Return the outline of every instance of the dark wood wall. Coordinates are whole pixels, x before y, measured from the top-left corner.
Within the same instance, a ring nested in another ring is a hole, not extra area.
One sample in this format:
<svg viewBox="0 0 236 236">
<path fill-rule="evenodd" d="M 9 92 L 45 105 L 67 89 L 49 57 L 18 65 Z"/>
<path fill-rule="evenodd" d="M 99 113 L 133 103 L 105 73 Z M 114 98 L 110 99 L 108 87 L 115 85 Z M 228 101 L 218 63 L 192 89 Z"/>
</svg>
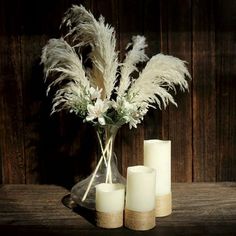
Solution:
<svg viewBox="0 0 236 236">
<path fill-rule="evenodd" d="M 124 54 L 124 48 L 134 34 L 145 34 L 149 45 L 147 52 L 149 56 L 162 52 L 176 56 L 188 62 L 188 67 L 192 76 L 189 93 L 177 93 L 176 98 L 178 108 L 171 105 L 165 111 L 153 110 L 149 111 L 143 123 L 136 129 L 130 130 L 126 126 L 121 129 L 116 140 L 116 150 L 121 171 L 125 175 L 127 166 L 142 164 L 143 140 L 152 138 L 167 139 L 172 139 L 172 181 L 190 182 L 195 181 L 236 181 L 236 80 L 235 76 L 236 62 L 235 26 L 236 6 L 236 0 L 86 0 L 82 1 L 68 0 L 33 1 L 15 0 L 2 0 L 0 4 L 0 160 L 0 183 L 52 183 L 70 186 L 77 180 L 82 178 L 92 170 L 94 163 L 93 157 L 96 152 L 96 140 L 93 129 L 76 117 L 64 112 L 50 116 L 50 99 L 45 96 L 45 87 L 43 80 L 42 67 L 39 65 L 41 50 L 49 38 L 59 37 L 59 25 L 64 12 L 73 4 L 82 4 L 93 12 L 96 17 L 100 14 L 105 16 L 106 20 L 116 28 L 118 42 L 121 58 Z"/>
</svg>

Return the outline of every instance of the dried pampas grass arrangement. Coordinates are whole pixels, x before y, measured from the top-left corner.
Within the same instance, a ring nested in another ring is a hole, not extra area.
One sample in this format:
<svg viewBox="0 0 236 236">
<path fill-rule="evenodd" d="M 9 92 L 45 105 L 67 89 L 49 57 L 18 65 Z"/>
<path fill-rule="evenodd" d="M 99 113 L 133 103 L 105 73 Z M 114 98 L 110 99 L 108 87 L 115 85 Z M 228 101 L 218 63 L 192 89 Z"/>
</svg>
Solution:
<svg viewBox="0 0 236 236">
<path fill-rule="evenodd" d="M 130 128 L 135 127 L 140 123 L 150 107 L 155 107 L 155 103 L 161 109 L 170 103 L 177 105 L 173 97 L 170 92 L 172 90 L 176 91 L 176 85 L 183 91 L 188 90 L 188 84 L 186 79 L 191 77 L 187 69 L 185 62 L 175 57 L 161 54 L 158 54 L 149 59 L 145 53 L 145 49 L 147 46 L 144 36 L 134 36 L 131 43 L 127 45 L 127 52 L 123 62 L 119 62 L 116 47 L 116 41 L 114 28 L 105 23 L 105 19 L 101 16 L 97 21 L 93 15 L 82 6 L 74 6 L 67 11 L 63 20 L 61 26 L 66 32 L 60 39 L 50 39 L 45 47 L 43 48 L 41 60 L 44 66 L 45 78 L 55 78 L 48 86 L 47 92 L 50 93 L 52 87 L 57 88 L 53 100 L 52 113 L 65 109 L 75 113 L 81 117 L 84 121 L 93 123 L 94 125 L 103 126 L 111 124 L 121 125 L 128 123 Z M 137 66 L 139 62 L 147 63 L 142 71 L 139 71 Z M 138 73 L 138 78 L 131 77 L 135 71 Z"/>
</svg>

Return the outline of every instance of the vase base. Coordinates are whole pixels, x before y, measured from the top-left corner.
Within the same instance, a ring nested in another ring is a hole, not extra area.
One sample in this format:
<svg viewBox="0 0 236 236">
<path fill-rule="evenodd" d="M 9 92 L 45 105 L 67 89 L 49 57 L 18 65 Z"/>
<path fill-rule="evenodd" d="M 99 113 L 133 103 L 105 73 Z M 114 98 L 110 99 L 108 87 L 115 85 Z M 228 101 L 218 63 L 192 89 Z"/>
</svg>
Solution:
<svg viewBox="0 0 236 236">
<path fill-rule="evenodd" d="M 71 190 L 71 198 L 76 204 L 80 206 L 91 210 L 95 210 L 95 186 L 101 183 L 105 183 L 106 182 L 105 177 L 104 175 L 96 175 L 96 176 L 92 182 L 92 183 L 86 195 L 86 191 L 91 180 L 92 176 L 92 173 L 90 176 L 74 185 Z M 118 183 L 126 185 L 126 179 L 117 171 L 119 170 L 115 170 L 113 173 L 112 183 Z"/>
</svg>

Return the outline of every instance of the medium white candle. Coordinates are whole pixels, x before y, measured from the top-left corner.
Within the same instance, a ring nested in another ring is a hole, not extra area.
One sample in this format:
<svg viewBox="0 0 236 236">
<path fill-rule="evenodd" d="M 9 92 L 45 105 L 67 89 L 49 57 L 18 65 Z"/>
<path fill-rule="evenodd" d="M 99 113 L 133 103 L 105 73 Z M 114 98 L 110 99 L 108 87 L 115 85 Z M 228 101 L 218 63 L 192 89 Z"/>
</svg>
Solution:
<svg viewBox="0 0 236 236">
<path fill-rule="evenodd" d="M 124 207 L 124 190 L 125 188 L 123 184 L 113 184 L 103 183 L 96 186 L 96 210 L 100 212 L 109 213 L 119 212 L 123 211 Z"/>
<path fill-rule="evenodd" d="M 144 165 L 155 169 L 156 171 L 156 195 L 158 196 L 162 196 L 170 193 L 171 191 L 171 141 L 169 140 L 163 141 L 165 140 L 152 139 L 154 140 L 144 140 Z"/>
<path fill-rule="evenodd" d="M 156 208 L 155 207 L 155 181 L 156 179 L 155 174 L 156 174 L 154 169 L 148 167 L 142 166 L 131 166 L 133 167 L 128 167 L 127 172 L 127 179 L 126 200 L 126 209 L 139 212 L 146 212 L 151 211 Z"/>
</svg>

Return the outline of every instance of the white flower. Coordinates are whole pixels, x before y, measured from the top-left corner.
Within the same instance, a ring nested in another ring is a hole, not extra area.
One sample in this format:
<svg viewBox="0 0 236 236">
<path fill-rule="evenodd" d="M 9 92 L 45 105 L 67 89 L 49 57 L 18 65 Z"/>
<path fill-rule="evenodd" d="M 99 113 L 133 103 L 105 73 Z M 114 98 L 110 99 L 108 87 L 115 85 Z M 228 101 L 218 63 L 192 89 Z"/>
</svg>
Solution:
<svg viewBox="0 0 236 236">
<path fill-rule="evenodd" d="M 132 127 L 137 128 L 137 124 L 141 123 L 141 121 L 139 120 L 131 119 L 133 120 L 130 120 L 129 124 L 129 128 L 132 129 Z"/>
<path fill-rule="evenodd" d="M 133 112 L 135 109 L 136 111 L 136 106 L 133 104 L 127 101 L 128 100 L 124 97 L 117 97 L 116 103 L 114 100 L 112 104 L 113 108 L 123 115 L 129 113 L 129 114 Z"/>
<path fill-rule="evenodd" d="M 131 112 L 136 111 L 137 107 L 133 104 L 125 100 L 124 99 L 123 106 L 123 111 L 126 111 L 128 113 L 133 113 Z"/>
<path fill-rule="evenodd" d="M 94 105 L 90 104 L 87 105 L 88 114 L 86 118 L 86 121 L 91 121 L 95 119 L 98 119 L 98 121 L 101 125 L 105 125 L 106 122 L 105 121 L 104 115 L 108 109 L 109 107 L 109 105 L 107 101 L 105 100 L 101 100 L 100 98 L 98 99 L 97 99 Z"/>
<path fill-rule="evenodd" d="M 89 93 L 91 98 L 91 100 L 99 99 L 101 96 L 102 89 L 99 90 L 98 88 L 95 89 L 94 87 L 90 87 L 89 89 Z"/>
<path fill-rule="evenodd" d="M 113 101 L 112 106 L 117 112 L 119 115 L 125 122 L 125 123 L 129 123 L 129 127 L 131 128 L 134 127 L 136 128 L 138 123 L 140 123 L 142 118 L 142 114 L 141 114 L 138 106 L 137 105 L 137 104 L 129 102 L 126 97 L 117 97 L 116 103 L 115 101 Z"/>
</svg>

